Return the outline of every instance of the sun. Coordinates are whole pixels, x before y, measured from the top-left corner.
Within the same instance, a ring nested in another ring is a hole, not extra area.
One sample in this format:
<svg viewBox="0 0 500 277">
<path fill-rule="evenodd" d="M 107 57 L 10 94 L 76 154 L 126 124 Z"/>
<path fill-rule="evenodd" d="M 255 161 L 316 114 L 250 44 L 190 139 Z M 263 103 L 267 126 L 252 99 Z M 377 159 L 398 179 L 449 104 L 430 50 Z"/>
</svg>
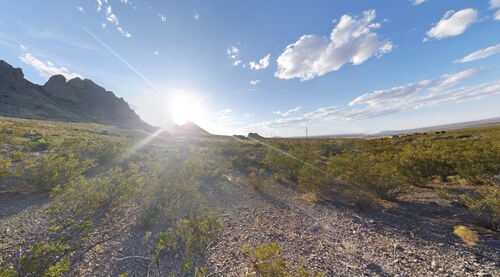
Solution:
<svg viewBox="0 0 500 277">
<path fill-rule="evenodd" d="M 200 102 L 195 99 L 187 97 L 176 97 L 171 104 L 171 111 L 174 124 L 183 125 L 188 121 L 197 122 L 201 117 L 201 111 Z"/>
</svg>

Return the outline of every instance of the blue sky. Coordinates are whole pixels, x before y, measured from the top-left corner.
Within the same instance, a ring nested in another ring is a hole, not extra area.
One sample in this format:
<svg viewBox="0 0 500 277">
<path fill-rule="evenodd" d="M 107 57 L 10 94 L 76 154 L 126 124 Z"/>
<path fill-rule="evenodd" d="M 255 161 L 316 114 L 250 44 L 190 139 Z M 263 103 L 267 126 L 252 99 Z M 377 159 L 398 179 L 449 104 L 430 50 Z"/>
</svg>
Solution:
<svg viewBox="0 0 500 277">
<path fill-rule="evenodd" d="M 4 1 L 0 10 L 0 58 L 17 67 L 23 68 L 26 78 L 41 85 L 53 74 L 63 74 L 70 78 L 76 77 L 89 78 L 128 101 L 140 116 L 151 124 L 163 125 L 191 119 L 212 133 L 231 134 L 255 131 L 267 136 L 304 136 L 306 125 L 312 135 L 348 133 L 372 133 L 385 130 L 402 129 L 495 117 L 500 115 L 500 0 L 442 1 L 435 0 L 325 1 L 203 1 L 66 0 L 34 1 Z"/>
</svg>

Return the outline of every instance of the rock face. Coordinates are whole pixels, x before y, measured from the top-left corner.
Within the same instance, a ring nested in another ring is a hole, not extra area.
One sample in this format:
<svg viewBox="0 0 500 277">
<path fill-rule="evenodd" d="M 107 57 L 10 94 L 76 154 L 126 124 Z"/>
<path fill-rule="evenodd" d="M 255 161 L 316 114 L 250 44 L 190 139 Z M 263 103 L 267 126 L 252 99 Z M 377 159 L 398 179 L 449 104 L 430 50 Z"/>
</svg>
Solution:
<svg viewBox="0 0 500 277">
<path fill-rule="evenodd" d="M 13 67 L 4 61 L 0 61 L 0 115 L 7 116 L 27 118 L 82 122 L 90 122 L 113 125 L 120 127 L 141 129 L 147 131 L 153 131 L 154 127 L 141 120 L 139 116 L 132 110 L 124 99 L 116 97 L 113 92 L 107 91 L 90 80 L 77 78 L 67 81 L 65 77 L 61 75 L 52 76 L 42 87 L 26 80 L 21 69 Z"/>
<path fill-rule="evenodd" d="M 261 139 L 264 138 L 257 133 L 249 133 L 247 137 L 249 138 L 256 139 Z"/>
</svg>

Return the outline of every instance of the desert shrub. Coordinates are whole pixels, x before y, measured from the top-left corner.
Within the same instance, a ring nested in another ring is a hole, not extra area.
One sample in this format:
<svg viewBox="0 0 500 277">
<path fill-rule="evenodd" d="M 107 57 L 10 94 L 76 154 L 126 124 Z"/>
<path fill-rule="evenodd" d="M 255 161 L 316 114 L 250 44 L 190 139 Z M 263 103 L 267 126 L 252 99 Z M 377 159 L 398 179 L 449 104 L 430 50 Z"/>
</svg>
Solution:
<svg viewBox="0 0 500 277">
<path fill-rule="evenodd" d="M 70 182 L 81 177 L 83 173 L 91 167 L 93 163 L 90 161 L 81 162 L 72 155 L 59 156 L 54 153 L 49 153 L 49 154 L 41 156 L 37 159 L 25 161 L 23 176 L 27 184 L 41 191 L 49 191 L 56 186 L 64 187 Z"/>
<path fill-rule="evenodd" d="M 0 269 L 0 277 L 17 277 L 18 275 L 17 271 L 16 271 L 13 269 Z"/>
<path fill-rule="evenodd" d="M 500 187 L 497 185 L 490 184 L 492 185 L 486 185 L 480 186 L 474 189 L 474 193 L 470 194 L 464 194 L 460 195 L 460 200 L 466 205 L 468 209 L 482 224 L 497 230 L 500 228 Z"/>
<path fill-rule="evenodd" d="M 30 251 L 22 256 L 19 263 L 19 273 L 23 276 L 63 276 L 61 275 L 69 269 L 69 256 L 66 254 L 70 247 L 66 244 L 56 243 L 44 241 L 40 241 L 30 246 Z"/>
<path fill-rule="evenodd" d="M 49 148 L 51 144 L 46 138 L 41 137 L 37 137 L 37 138 L 33 140 L 33 148 L 39 150 L 45 150 L 49 149 Z"/>
<path fill-rule="evenodd" d="M 251 187 L 256 190 L 260 190 L 264 187 L 263 186 L 264 181 L 262 176 L 260 175 L 262 174 L 257 173 L 254 171 L 252 171 L 249 176 L 248 178 L 248 182 Z"/>
<path fill-rule="evenodd" d="M 161 261 L 161 257 L 172 250 L 175 250 L 175 254 L 180 252 L 184 259 L 181 263 L 179 269 L 182 274 L 186 274 L 194 272 L 194 276 L 208 276 L 209 274 L 207 267 L 203 265 L 197 266 L 196 261 L 193 257 L 198 257 L 203 255 L 207 247 L 220 233 L 223 227 L 219 216 L 214 214 L 201 213 L 191 215 L 178 221 L 173 229 L 166 231 L 157 233 L 154 237 L 158 240 L 156 250 L 152 255 L 152 259 L 158 268 Z"/>
<path fill-rule="evenodd" d="M 399 163 L 398 168 L 401 173 L 401 177 L 405 179 L 407 183 L 419 186 L 426 185 L 435 177 L 439 177 L 443 180 L 448 176 L 454 175 L 455 173 L 453 166 L 450 161 L 446 156 L 446 151 L 433 144 L 429 146 L 421 145 L 410 145 L 405 146 L 399 156 Z"/>
<path fill-rule="evenodd" d="M 264 148 L 265 157 L 263 161 L 266 167 L 276 172 L 292 181 L 297 181 L 300 170 L 304 164 L 308 159 L 315 159 L 312 157 L 313 153 L 311 152 L 307 152 L 307 147 L 302 148 L 300 143 L 295 142 L 291 142 L 287 144 L 280 142 L 276 142 L 274 146 Z"/>
<path fill-rule="evenodd" d="M 27 154 L 21 151 L 14 151 L 16 152 L 12 152 L 11 156 L 11 160 L 15 162 L 21 162 Z"/>
<path fill-rule="evenodd" d="M 283 277 L 288 275 L 288 264 L 283 256 L 282 249 L 275 243 L 266 243 L 264 244 L 259 244 L 254 248 L 248 247 L 244 248 L 244 252 L 248 254 L 250 257 L 255 270 L 258 276 L 283 276 Z"/>
<path fill-rule="evenodd" d="M 197 254 L 202 253 L 205 249 L 219 234 L 222 230 L 223 226 L 221 220 L 217 215 L 200 213 L 202 214 L 192 215 L 180 221 L 176 227 L 178 232 L 186 243 L 186 252 L 189 254 Z"/>
<path fill-rule="evenodd" d="M 10 159 L 6 159 L 1 156 L 0 157 L 0 180 L 2 180 L 8 177 L 11 165 L 11 161 Z"/>
<path fill-rule="evenodd" d="M 265 276 L 288 277 L 307 277 L 312 276 L 317 277 L 324 276 L 324 274 L 318 273 L 311 274 L 303 268 L 302 262 L 297 266 L 295 270 L 291 269 L 290 268 L 289 264 L 283 255 L 282 248 L 275 243 L 268 243 L 260 244 L 260 243 L 254 248 L 246 245 L 243 250 L 250 258 L 254 267 L 256 277 L 257 276 Z"/>
<path fill-rule="evenodd" d="M 349 185 L 357 187 L 376 194 L 381 198 L 387 200 L 394 200 L 407 189 L 408 185 L 401 176 L 397 166 L 396 160 L 394 154 L 382 153 L 377 155 L 357 154 L 343 154 L 332 157 L 329 162 L 329 166 L 333 176 L 338 176 Z"/>
<path fill-rule="evenodd" d="M 470 247 L 474 247 L 477 243 L 478 239 L 478 236 L 476 232 L 464 226 L 455 226 L 453 231 L 455 235 L 461 239 L 466 245 Z"/>
<path fill-rule="evenodd" d="M 376 205 L 375 204 L 375 199 L 373 199 L 373 197 L 366 195 L 357 195 L 354 200 L 354 203 L 358 209 L 362 211 L 366 211 L 374 209 Z"/>
<path fill-rule="evenodd" d="M 317 164 L 315 165 L 311 164 L 307 164 L 302 167 L 299 173 L 298 180 L 298 184 L 301 189 L 307 192 L 311 192 L 319 195 L 327 189 L 330 184 L 331 179 L 329 173 L 319 167 L 322 165 Z"/>
<path fill-rule="evenodd" d="M 490 182 L 493 176 L 500 173 L 500 141 L 496 140 L 488 141 L 482 140 L 466 143 L 462 142 L 457 146 L 450 150 L 451 157 L 450 159 L 452 162 L 458 175 L 472 183 L 479 184 L 484 184 Z"/>
<path fill-rule="evenodd" d="M 92 215 L 98 212 L 102 213 L 111 208 L 126 202 L 136 196 L 135 191 L 136 180 L 135 176 L 135 172 L 131 171 L 124 172 L 121 168 L 113 168 L 90 179 L 86 179 L 82 177 L 74 179 L 64 187 L 59 186 L 55 187 L 52 193 L 52 200 L 49 206 L 49 211 L 56 213 L 59 211 L 67 211 L 74 215 Z"/>
</svg>

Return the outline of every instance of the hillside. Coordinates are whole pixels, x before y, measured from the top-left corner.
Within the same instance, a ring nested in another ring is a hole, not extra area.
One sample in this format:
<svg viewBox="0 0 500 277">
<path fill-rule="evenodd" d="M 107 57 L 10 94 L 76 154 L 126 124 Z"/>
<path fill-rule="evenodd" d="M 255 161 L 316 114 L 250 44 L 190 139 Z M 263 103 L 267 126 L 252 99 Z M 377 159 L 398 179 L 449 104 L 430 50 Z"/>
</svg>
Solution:
<svg viewBox="0 0 500 277">
<path fill-rule="evenodd" d="M 123 98 L 119 98 L 112 92 L 107 90 L 88 79 L 75 78 L 67 81 L 63 75 L 54 75 L 42 86 L 34 84 L 24 78 L 24 74 L 20 68 L 14 68 L 4 61 L 0 61 L 0 115 L 32 119 L 42 119 L 62 121 L 97 123 L 127 128 L 136 128 L 151 132 L 155 128 L 143 121 L 129 106 Z"/>
<path fill-rule="evenodd" d="M 355 139 L 261 139 L 261 141 L 220 136 L 208 136 L 195 139 L 168 139 L 153 137 L 137 130 L 113 128 L 107 125 L 18 119 L 0 117 L 0 268 L 0 276 L 38 276 L 56 270 L 66 276 L 238 276 L 499 276 L 499 204 L 500 126 L 493 126 L 393 138 Z M 262 273 L 260 264 L 270 265 L 273 274 Z"/>
</svg>

